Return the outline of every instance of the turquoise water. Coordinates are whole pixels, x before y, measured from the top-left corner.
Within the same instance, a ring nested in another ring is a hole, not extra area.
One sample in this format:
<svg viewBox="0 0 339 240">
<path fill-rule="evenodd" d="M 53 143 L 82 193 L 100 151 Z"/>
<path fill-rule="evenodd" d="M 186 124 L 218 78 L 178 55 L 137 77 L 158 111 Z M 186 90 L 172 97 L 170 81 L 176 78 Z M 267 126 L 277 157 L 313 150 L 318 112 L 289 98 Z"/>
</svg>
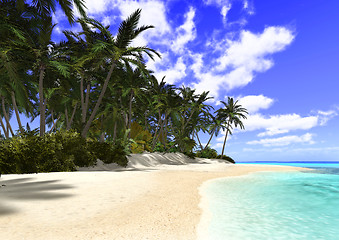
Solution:
<svg viewBox="0 0 339 240">
<path fill-rule="evenodd" d="M 265 172 L 255 173 L 244 176 L 220 179 L 210 182 L 204 190 L 209 202 L 210 210 L 212 217 L 208 230 L 209 239 L 217 240 L 222 239 L 258 240 L 265 239 L 305 239 L 310 240 L 315 239 L 332 240 L 339 239 L 339 168 L 325 168 L 321 167 L 311 172 Z"/>
<path fill-rule="evenodd" d="M 320 168 L 339 168 L 339 162 L 243 162 L 241 163 L 236 163 L 239 164 L 256 164 L 275 165 L 279 165 L 292 166 L 301 167 Z"/>
</svg>

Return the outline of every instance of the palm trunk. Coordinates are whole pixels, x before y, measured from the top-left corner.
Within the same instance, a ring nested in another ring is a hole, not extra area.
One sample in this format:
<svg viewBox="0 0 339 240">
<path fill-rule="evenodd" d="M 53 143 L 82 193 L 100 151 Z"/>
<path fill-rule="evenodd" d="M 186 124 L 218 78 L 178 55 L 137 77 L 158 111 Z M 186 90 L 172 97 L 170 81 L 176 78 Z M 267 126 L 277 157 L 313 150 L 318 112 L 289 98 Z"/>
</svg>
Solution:
<svg viewBox="0 0 339 240">
<path fill-rule="evenodd" d="M 9 135 L 8 135 L 4 124 L 2 120 L 2 116 L 0 114 L 0 124 L 3 130 L 4 134 L 6 138 L 9 138 Z"/>
<path fill-rule="evenodd" d="M 167 128 L 166 130 L 167 126 L 167 123 L 168 119 L 165 119 L 164 125 L 163 136 L 163 144 L 166 145 L 166 139 L 167 135 L 166 132 Z"/>
<path fill-rule="evenodd" d="M 83 82 L 83 78 L 84 77 L 80 76 L 80 93 L 81 101 L 80 99 L 81 103 L 82 117 L 82 121 L 83 123 L 85 122 L 84 115 L 85 108 L 84 93 Z"/>
<path fill-rule="evenodd" d="M 186 123 L 183 125 L 182 129 L 183 131 L 191 119 L 195 111 L 196 110 L 193 110 L 188 119 Z"/>
<path fill-rule="evenodd" d="M 11 95 L 12 99 L 12 103 L 14 108 L 17 120 L 20 132 L 23 133 L 24 131 L 20 118 L 19 113 L 17 106 L 14 92 L 12 90 Z"/>
<path fill-rule="evenodd" d="M 165 119 L 161 121 L 159 133 L 156 138 L 153 144 L 153 148 L 154 148 L 156 143 L 163 131 L 163 127 L 166 121 L 167 117 L 167 113 L 165 113 Z"/>
<path fill-rule="evenodd" d="M 89 98 L 90 84 L 87 84 L 87 89 L 85 98 L 84 96 L 84 81 L 82 75 L 81 77 L 80 87 L 81 97 L 81 102 L 82 118 L 82 123 L 85 124 L 86 120 L 86 115 L 88 106 Z"/>
<path fill-rule="evenodd" d="M 65 114 L 66 126 L 66 130 L 69 124 L 68 114 L 68 110 L 66 104 L 65 105 Z"/>
<path fill-rule="evenodd" d="M 44 105 L 43 88 L 43 81 L 45 68 L 42 66 L 40 66 L 39 84 L 39 98 L 40 116 L 40 136 L 43 136 L 45 132 L 45 112 Z"/>
<path fill-rule="evenodd" d="M 132 113 L 132 102 L 134 93 L 132 89 L 131 92 L 131 94 L 129 104 L 129 119 L 128 128 L 131 129 L 131 125 Z M 131 132 L 130 130 L 128 138 L 132 137 L 131 136 Z"/>
<path fill-rule="evenodd" d="M 212 132 L 210 137 L 207 143 L 203 149 L 201 150 L 205 150 L 206 148 L 209 144 L 213 137 L 214 133 L 216 129 L 216 127 L 215 127 Z"/>
<path fill-rule="evenodd" d="M 201 149 L 202 151 L 203 149 L 203 148 L 200 140 L 197 132 L 195 130 L 194 132 L 196 136 Z"/>
<path fill-rule="evenodd" d="M 8 129 L 11 133 L 13 137 L 14 135 L 14 133 L 10 124 L 9 118 L 6 111 L 5 107 L 5 103 L 4 96 L 2 96 L 2 106 L 4 117 L 6 121 L 7 131 Z"/>
<path fill-rule="evenodd" d="M 145 130 L 148 130 L 147 121 L 147 114 L 145 110 L 144 117 L 145 117 L 144 122 L 145 126 Z"/>
<path fill-rule="evenodd" d="M 53 124 L 54 124 L 54 110 L 51 110 L 51 116 Z"/>
<path fill-rule="evenodd" d="M 54 121 L 53 119 L 53 125 L 49 132 L 50 133 L 52 133 L 53 129 L 56 128 L 56 125 L 61 116 L 61 113 L 58 118 L 57 118 L 55 122 Z"/>
<path fill-rule="evenodd" d="M 85 124 L 86 120 L 88 107 L 89 103 L 90 88 L 90 84 L 88 82 L 87 87 L 85 99 L 85 106 L 84 106 L 82 118 L 83 124 Z"/>
<path fill-rule="evenodd" d="M 66 130 L 70 130 L 72 122 L 73 122 L 77 107 L 77 102 L 74 107 L 70 121 L 68 123 Z"/>
<path fill-rule="evenodd" d="M 103 127 L 103 115 L 101 115 L 100 120 L 100 130 L 103 132 L 101 132 L 99 141 L 102 142 L 104 142 L 105 138 L 105 133 Z"/>
<path fill-rule="evenodd" d="M 115 144 L 116 137 L 117 133 L 117 122 L 116 120 L 114 124 L 113 137 L 113 144 Z"/>
<path fill-rule="evenodd" d="M 227 138 L 229 130 L 230 123 L 230 119 L 227 124 L 227 127 L 224 141 L 222 150 L 221 159 L 224 155 L 224 151 Z"/>
<path fill-rule="evenodd" d="M 86 138 L 88 132 L 92 122 L 93 121 L 101 103 L 105 93 L 110 79 L 112 75 L 113 71 L 115 67 L 115 62 L 113 62 L 111 66 L 108 74 L 105 80 L 103 87 L 96 104 L 89 119 L 86 124 L 81 134 L 83 138 Z"/>
<path fill-rule="evenodd" d="M 162 120 L 161 118 L 161 114 L 159 109 L 158 115 L 159 113 L 159 118 L 158 123 L 156 127 L 156 128 L 153 139 L 152 143 L 153 149 L 154 149 L 156 142 L 158 130 Z"/>
<path fill-rule="evenodd" d="M 102 132 L 100 136 L 100 142 L 104 142 L 105 140 L 105 132 Z"/>
</svg>

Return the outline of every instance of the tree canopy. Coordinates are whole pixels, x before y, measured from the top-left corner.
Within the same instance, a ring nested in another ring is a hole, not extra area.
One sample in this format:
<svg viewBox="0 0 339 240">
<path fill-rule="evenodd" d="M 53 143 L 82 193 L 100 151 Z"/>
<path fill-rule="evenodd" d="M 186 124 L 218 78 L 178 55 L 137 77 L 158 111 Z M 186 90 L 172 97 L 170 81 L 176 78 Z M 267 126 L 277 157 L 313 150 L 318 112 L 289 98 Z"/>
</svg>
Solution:
<svg viewBox="0 0 339 240">
<path fill-rule="evenodd" d="M 211 98 L 208 92 L 197 93 L 195 89 L 185 86 L 178 87 L 166 83 L 165 78 L 157 79 L 152 71 L 146 68 L 146 60 L 162 57 L 156 50 L 145 46 L 135 46 L 131 44 L 142 32 L 152 31 L 153 26 L 139 26 L 139 20 L 142 12 L 139 8 L 120 24 L 116 35 L 112 34 L 109 26 L 104 26 L 100 21 L 86 17 L 84 0 L 69 0 L 47 1 L 33 0 L 30 4 L 22 0 L 1 0 L 0 5 L 0 133 L 2 139 L 8 139 L 18 134 L 11 128 L 10 117 L 16 117 L 21 134 L 31 130 L 29 125 L 23 126 L 20 119 L 20 113 L 33 120 L 39 116 L 40 121 L 39 134 L 43 136 L 48 128 L 50 133 L 66 130 L 72 130 L 80 133 L 82 137 L 127 148 L 129 152 L 158 151 L 178 151 L 191 154 L 194 149 L 206 150 L 213 136 L 217 136 L 221 129 L 226 131 L 225 144 L 228 133 L 235 127 L 244 128 L 241 118 L 246 118 L 247 111 L 231 98 L 228 98 L 228 103 L 222 102 L 225 107 L 212 112 L 214 108 L 207 103 Z M 64 31 L 65 40 L 54 42 L 51 36 L 55 26 L 52 22 L 52 14 L 59 5 L 71 24 L 79 23 L 82 29 L 78 32 Z M 206 145 L 202 146 L 199 137 L 200 132 L 210 133 L 211 137 Z M 72 5 L 77 8 L 81 15 L 80 19 L 75 19 Z"/>
</svg>

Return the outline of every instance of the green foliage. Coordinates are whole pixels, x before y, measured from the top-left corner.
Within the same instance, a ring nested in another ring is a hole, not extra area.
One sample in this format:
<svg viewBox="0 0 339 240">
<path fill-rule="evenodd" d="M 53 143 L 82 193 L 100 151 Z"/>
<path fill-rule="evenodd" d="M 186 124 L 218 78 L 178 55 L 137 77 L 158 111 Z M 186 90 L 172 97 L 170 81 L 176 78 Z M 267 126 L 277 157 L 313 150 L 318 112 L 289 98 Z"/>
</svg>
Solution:
<svg viewBox="0 0 339 240">
<path fill-rule="evenodd" d="M 162 143 L 158 142 L 158 144 L 157 142 L 153 150 L 155 152 L 165 152 L 166 151 L 165 147 Z"/>
<path fill-rule="evenodd" d="M 0 151 L 2 154 L 0 155 L 1 169 L 1 173 L 34 173 L 41 172 L 64 171 L 75 171 L 75 165 L 73 161 L 74 157 L 63 149 L 63 145 L 59 138 L 55 134 L 47 135 L 43 137 L 37 136 L 37 131 L 27 131 L 20 135 L 0 142 Z"/>
<path fill-rule="evenodd" d="M 90 147 L 90 148 L 94 153 L 97 158 L 103 161 L 103 162 L 107 164 L 112 163 L 116 163 L 121 166 L 126 167 L 128 163 L 128 159 L 127 158 L 128 152 L 127 152 L 125 147 L 118 143 L 114 145 L 109 143 L 104 142 L 100 142 L 94 141 L 96 142 L 91 142 Z"/>
<path fill-rule="evenodd" d="M 22 134 L 6 140 L 0 141 L 0 173 L 30 173 L 45 172 L 68 171 L 75 171 L 77 166 L 81 167 L 94 165 L 98 158 L 106 163 L 110 163 L 114 162 L 122 166 L 127 166 L 128 161 L 126 157 L 127 153 L 121 144 L 113 145 L 106 143 L 100 143 L 96 141 L 90 141 L 81 137 L 79 133 L 72 131 L 60 131 L 50 134 L 46 134 L 41 137 L 37 135 L 38 131 L 35 130 L 31 131 L 26 131 Z"/>
<path fill-rule="evenodd" d="M 232 163 L 236 163 L 235 162 L 231 157 L 225 155 L 223 156 L 219 155 L 218 154 L 217 159 L 222 159 Z"/>
<path fill-rule="evenodd" d="M 184 152 L 185 155 L 190 158 L 193 159 L 196 157 L 196 154 L 191 151 L 192 152 Z"/>
<path fill-rule="evenodd" d="M 213 159 L 217 158 L 218 155 L 216 150 L 209 147 L 207 147 L 203 150 L 197 151 L 196 155 L 197 157 L 206 158 Z"/>
<path fill-rule="evenodd" d="M 148 131 L 143 129 L 142 126 L 135 121 L 131 123 L 131 136 L 130 136 L 134 141 L 131 145 L 131 152 L 134 153 L 141 153 L 145 151 L 147 151 L 151 152 L 152 136 L 152 134 Z"/>
<path fill-rule="evenodd" d="M 175 138 L 175 141 L 178 145 L 181 151 L 184 153 L 192 152 L 193 148 L 196 146 L 196 142 L 192 139 L 188 137 L 185 137 L 179 136 Z"/>
</svg>

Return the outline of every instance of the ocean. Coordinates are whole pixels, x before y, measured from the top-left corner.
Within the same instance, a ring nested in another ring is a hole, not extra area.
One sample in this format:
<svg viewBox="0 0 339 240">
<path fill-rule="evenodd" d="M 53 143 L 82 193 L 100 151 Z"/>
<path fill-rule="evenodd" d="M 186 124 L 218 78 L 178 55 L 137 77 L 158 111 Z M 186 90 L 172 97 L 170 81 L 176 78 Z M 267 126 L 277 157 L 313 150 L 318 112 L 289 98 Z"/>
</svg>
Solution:
<svg viewBox="0 0 339 240">
<path fill-rule="evenodd" d="M 316 240 L 339 240 L 339 163 L 317 163 L 313 162 L 293 163 L 270 163 L 266 162 L 263 164 L 274 164 L 307 167 L 313 168 L 313 171 L 297 172 L 258 172 L 242 176 L 219 179 L 211 181 L 205 186 L 203 191 L 208 201 L 210 221 L 205 234 L 205 239 L 221 240 L 234 239 L 241 240 L 284 239 L 294 240 L 299 239 Z"/>
</svg>

